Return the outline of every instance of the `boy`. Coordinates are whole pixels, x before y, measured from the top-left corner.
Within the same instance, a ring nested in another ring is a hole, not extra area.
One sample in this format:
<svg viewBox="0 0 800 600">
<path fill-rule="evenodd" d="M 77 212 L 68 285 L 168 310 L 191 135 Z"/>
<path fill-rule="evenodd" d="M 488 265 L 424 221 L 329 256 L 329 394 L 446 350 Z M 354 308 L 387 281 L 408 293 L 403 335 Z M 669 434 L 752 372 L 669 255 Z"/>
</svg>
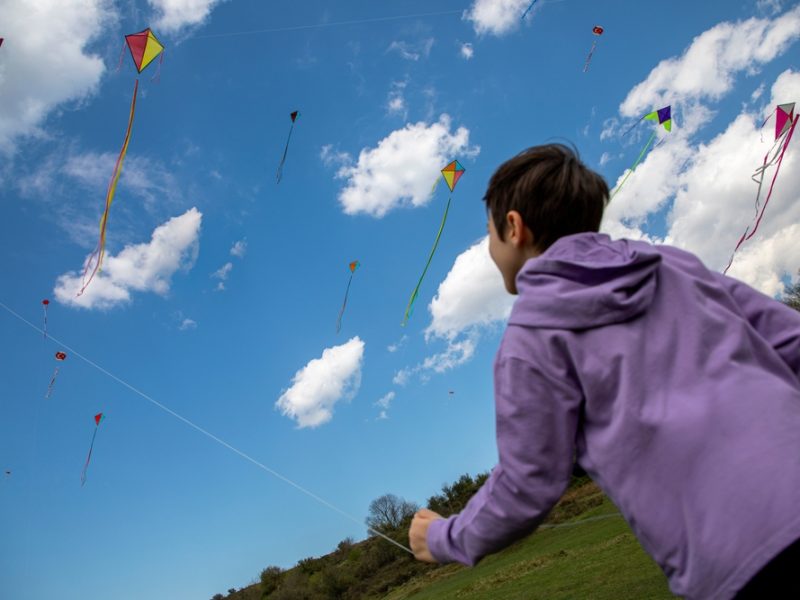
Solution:
<svg viewBox="0 0 800 600">
<path fill-rule="evenodd" d="M 416 514 L 408 534 L 416 558 L 431 562 L 457 561 L 469 565 L 532 532 L 541 523 L 569 484 L 573 457 L 617 505 L 644 548 L 663 569 L 673 593 L 692 599 L 800 597 L 796 574 L 800 564 L 800 490 L 800 314 L 740 282 L 706 269 L 696 256 L 674 248 L 611 238 L 598 232 L 609 189 L 601 177 L 584 166 L 569 148 L 556 144 L 531 148 L 506 162 L 493 175 L 486 194 L 490 255 L 502 274 L 507 292 L 518 295 L 494 364 L 498 466 L 461 513 L 445 519 L 425 508 Z"/>
</svg>

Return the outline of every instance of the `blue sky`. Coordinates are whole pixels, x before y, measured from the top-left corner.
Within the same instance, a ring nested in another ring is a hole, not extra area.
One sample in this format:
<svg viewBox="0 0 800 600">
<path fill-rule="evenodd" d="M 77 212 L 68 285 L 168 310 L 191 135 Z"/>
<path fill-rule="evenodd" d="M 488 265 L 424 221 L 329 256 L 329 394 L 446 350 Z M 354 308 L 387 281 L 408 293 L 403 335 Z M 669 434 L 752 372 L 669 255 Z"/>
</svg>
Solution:
<svg viewBox="0 0 800 600">
<path fill-rule="evenodd" d="M 489 470 L 496 460 L 491 365 L 511 302 L 486 252 L 483 191 L 498 164 L 530 145 L 562 139 L 576 143 L 585 162 L 614 184 L 622 178 L 652 131 L 648 120 L 621 136 L 642 114 L 672 104 L 675 129 L 642 162 L 609 207 L 602 229 L 610 234 L 673 244 L 695 252 L 712 268 L 721 270 L 753 213 L 753 173 L 774 138 L 774 116 L 759 130 L 776 105 L 800 98 L 797 65 L 800 9 L 796 3 L 759 0 L 720 3 L 673 2 L 666 16 L 650 3 L 539 0 L 523 22 L 527 0 L 348 2 L 266 3 L 259 0 L 9 1 L 0 8 L 0 253 L 0 468 L 0 596 L 18 599 L 60 598 L 202 598 L 250 583 L 268 565 L 291 567 L 298 559 L 327 553 L 346 537 L 364 538 L 365 529 L 260 469 L 81 359 L 82 355 L 149 397 L 360 520 L 372 499 L 389 492 L 420 504 L 462 473 Z M 800 178 L 796 148 L 790 145 L 760 230 L 739 252 L 730 273 L 773 296 L 800 268 Z M 85 260 L 95 246 L 106 189 L 123 138 L 136 74 L 128 55 L 117 70 L 123 36 L 152 26 L 166 48 L 159 82 L 151 82 L 155 64 L 142 73 L 131 142 L 109 218 L 106 263 L 82 297 L 74 296 Z M 447 186 L 432 187 L 445 163 L 456 158 L 465 166 L 443 234 L 407 328 L 400 327 L 407 301 L 427 258 L 447 200 Z M 103 412 L 85 487 L 79 482 L 98 412 Z M 274 178 L 295 110 L 299 111 L 280 185 Z M 334 328 L 354 259 L 358 261 L 340 334 Z M 47 339 L 13 314 L 42 326 L 42 298 L 50 298 Z M 55 366 L 60 370 L 50 399 L 43 398 Z M 598 43 L 587 74 L 582 67 L 595 38 Z"/>
</svg>

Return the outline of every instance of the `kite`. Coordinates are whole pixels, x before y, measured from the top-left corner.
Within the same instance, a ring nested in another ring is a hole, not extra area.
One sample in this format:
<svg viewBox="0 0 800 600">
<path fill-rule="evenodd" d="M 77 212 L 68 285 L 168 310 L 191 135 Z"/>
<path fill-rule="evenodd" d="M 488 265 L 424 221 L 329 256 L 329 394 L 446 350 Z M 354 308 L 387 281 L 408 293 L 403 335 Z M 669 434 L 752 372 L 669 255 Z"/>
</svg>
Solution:
<svg viewBox="0 0 800 600">
<path fill-rule="evenodd" d="M 666 106 L 643 116 L 630 128 L 622 135 L 627 135 L 628 132 L 640 122 L 645 119 L 652 120 L 657 120 L 659 125 L 662 125 L 667 132 L 670 132 L 672 127 L 671 118 L 671 106 Z M 614 190 L 610 195 L 609 202 L 616 195 L 636 168 L 643 157 L 659 130 L 656 127 L 650 137 L 631 168 L 630 168 L 620 184 Z"/>
<path fill-rule="evenodd" d="M 342 318 L 347 302 L 350 286 L 353 276 L 355 272 L 360 266 L 360 261 L 354 261 L 349 263 L 349 267 L 351 274 L 347 286 L 343 304 L 339 313 L 337 320 L 337 325 L 336 330 L 338 334 L 341 328 L 341 324 Z"/>
<path fill-rule="evenodd" d="M 128 124 L 122 147 L 115 165 L 107 191 L 104 211 L 100 221 L 100 234 L 98 243 L 96 248 L 86 262 L 83 277 L 83 284 L 78 296 L 82 295 L 96 273 L 101 269 L 104 256 L 106 237 L 106 229 L 109 212 L 115 193 L 130 140 L 135 111 L 139 82 L 136 78 L 129 114 Z M 138 73 L 142 72 L 159 55 L 163 58 L 163 46 L 148 27 L 144 31 L 134 34 L 126 35 L 125 40 Z"/>
<path fill-rule="evenodd" d="M 583 71 L 584 73 L 588 71 L 590 62 L 594 51 L 596 47 L 597 43 L 597 38 L 593 42 L 592 46 L 586 60 Z M 592 30 L 593 34 L 598 37 L 603 34 L 604 30 L 603 27 L 595 25 Z"/>
<path fill-rule="evenodd" d="M 4 39 L 5 38 L 0 38 L 0 47 L 2 46 Z"/>
<path fill-rule="evenodd" d="M 526 16 L 530 11 L 536 2 L 538 0 L 533 0 L 526 10 L 524 12 L 521 17 L 521 20 L 524 20 Z"/>
<path fill-rule="evenodd" d="M 50 381 L 46 395 L 44 399 L 49 399 L 59 371 L 58 365 L 56 367 Z M 66 353 L 62 351 L 57 351 L 55 354 L 55 359 L 60 362 L 63 362 L 67 357 Z"/>
<path fill-rule="evenodd" d="M 291 124 L 284 151 L 276 173 L 277 179 L 277 183 L 280 183 L 282 176 L 282 172 L 283 168 L 287 155 L 290 141 L 296 119 L 299 114 L 299 111 L 293 111 L 290 115 L 291 120 Z"/>
<path fill-rule="evenodd" d="M 103 413 L 98 413 L 94 418 L 96 426 L 91 440 L 90 447 L 88 454 L 81 476 L 81 487 L 85 484 L 86 479 L 86 475 L 90 460 L 94 443 L 95 441 L 97 431 L 101 422 L 105 418 Z"/>
<path fill-rule="evenodd" d="M 779 104 L 762 124 L 761 130 L 772 115 L 777 113 L 775 127 L 775 138 L 772 146 L 765 155 L 761 166 L 757 168 L 751 178 L 758 185 L 755 203 L 755 213 L 752 224 L 748 225 L 739 240 L 732 253 L 728 264 L 722 273 L 726 273 L 732 264 L 735 254 L 743 243 L 753 237 L 759 226 L 772 193 L 775 182 L 784 156 L 800 116 L 794 114 L 795 103 Z M 765 171 L 774 164 L 776 168 L 762 207 L 760 200 Z"/>
<path fill-rule="evenodd" d="M 427 262 L 418 282 L 412 293 L 405 312 L 402 325 L 405 326 L 413 311 L 413 307 L 423 280 L 438 245 L 441 234 L 446 221 L 452 197 L 452 193 L 457 183 L 463 175 L 465 171 L 464 167 L 455 159 L 441 170 L 442 175 L 451 192 L 447 202 L 443 217 Z"/>
<path fill-rule="evenodd" d="M 47 334 L 47 308 L 49 304 L 49 299 L 45 299 L 41 301 L 44 309 L 44 328 L 43 326 L 44 337 L 46 340 Z"/>
</svg>

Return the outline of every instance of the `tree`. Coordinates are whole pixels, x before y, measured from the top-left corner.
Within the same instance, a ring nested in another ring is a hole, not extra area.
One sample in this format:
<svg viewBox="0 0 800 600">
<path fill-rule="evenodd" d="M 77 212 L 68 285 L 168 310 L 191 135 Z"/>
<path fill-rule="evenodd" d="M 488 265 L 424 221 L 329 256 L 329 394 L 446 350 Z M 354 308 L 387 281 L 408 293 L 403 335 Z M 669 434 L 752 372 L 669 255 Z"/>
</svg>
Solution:
<svg viewBox="0 0 800 600">
<path fill-rule="evenodd" d="M 366 524 L 372 529 L 381 533 L 386 533 L 391 531 L 395 531 L 402 527 L 405 521 L 411 519 L 419 507 L 416 504 L 408 502 L 392 494 L 386 494 L 372 501 L 369 507 L 369 515 L 366 520 Z"/>
<path fill-rule="evenodd" d="M 800 280 L 798 282 L 792 285 L 786 285 L 781 300 L 788 306 L 800 312 Z"/>
<path fill-rule="evenodd" d="M 211 600 L 224 600 L 224 596 L 220 593 L 218 593 L 214 595 Z"/>
<path fill-rule="evenodd" d="M 278 588 L 283 578 L 283 569 L 276 566 L 269 566 L 262 571 L 260 575 L 260 587 L 262 598 L 268 596 Z"/>
</svg>

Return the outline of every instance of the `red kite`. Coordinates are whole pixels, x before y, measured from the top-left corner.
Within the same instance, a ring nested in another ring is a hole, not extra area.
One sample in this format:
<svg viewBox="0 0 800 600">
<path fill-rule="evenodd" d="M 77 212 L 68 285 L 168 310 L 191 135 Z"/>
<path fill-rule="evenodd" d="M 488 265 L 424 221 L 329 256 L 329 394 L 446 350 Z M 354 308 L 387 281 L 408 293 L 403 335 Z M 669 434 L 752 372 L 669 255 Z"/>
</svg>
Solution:
<svg viewBox="0 0 800 600">
<path fill-rule="evenodd" d="M 138 90 L 138 79 L 136 79 L 130 107 L 128 123 L 122 147 L 115 165 L 106 195 L 104 212 L 100 220 L 100 234 L 98 244 L 95 250 L 86 262 L 83 277 L 83 284 L 78 296 L 82 295 L 96 273 L 101 269 L 104 255 L 106 238 L 106 229 L 109 212 L 115 193 L 130 140 L 134 117 Z M 161 55 L 163 60 L 163 46 L 149 28 L 141 32 L 124 36 L 138 74 L 142 72 L 155 58 Z"/>
<path fill-rule="evenodd" d="M 56 367 L 50 381 L 45 398 L 45 399 L 49 399 L 57 377 L 59 371 L 59 367 Z M 67 354 L 62 351 L 57 351 L 55 354 L 55 359 L 60 362 L 63 362 L 67 358 Z"/>
<path fill-rule="evenodd" d="M 49 299 L 45 299 L 41 301 L 43 306 L 44 312 L 44 325 L 43 329 L 44 333 L 44 337 L 46 340 L 47 334 L 47 308 L 49 304 Z"/>
<path fill-rule="evenodd" d="M 584 73 L 588 71 L 590 62 L 597 44 L 596 38 L 593 42 L 592 46 L 586 60 L 583 71 Z M 603 34 L 604 30 L 603 27 L 597 25 L 593 27 L 592 32 L 595 36 L 599 36 Z"/>
</svg>

